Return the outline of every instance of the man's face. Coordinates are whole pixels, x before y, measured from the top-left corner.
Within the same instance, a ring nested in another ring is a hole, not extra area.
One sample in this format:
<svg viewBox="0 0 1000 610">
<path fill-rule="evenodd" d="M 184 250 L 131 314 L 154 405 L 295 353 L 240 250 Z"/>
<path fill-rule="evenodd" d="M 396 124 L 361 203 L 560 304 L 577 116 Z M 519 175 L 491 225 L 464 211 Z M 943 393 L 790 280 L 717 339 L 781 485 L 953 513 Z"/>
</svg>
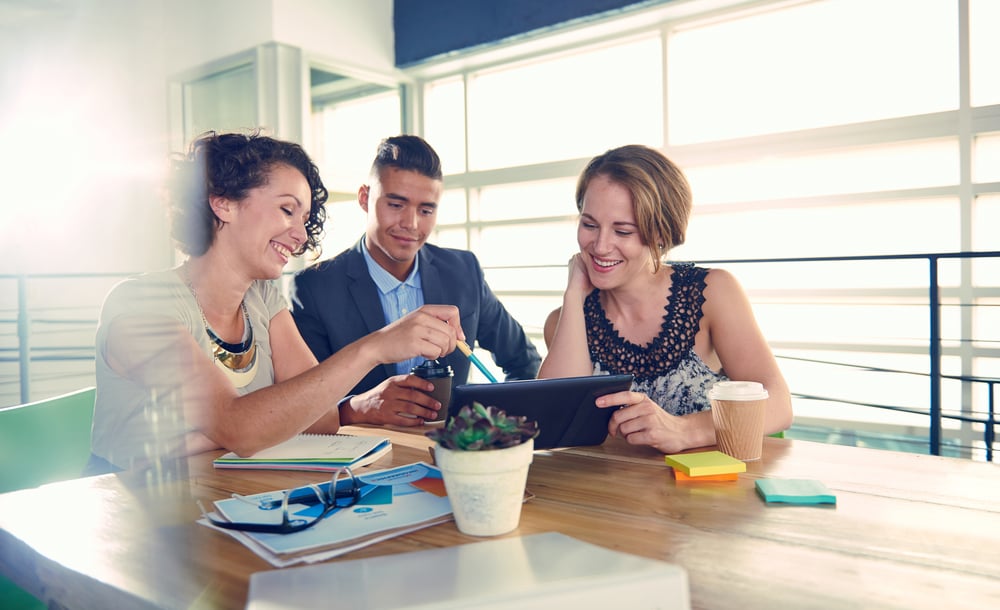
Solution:
<svg viewBox="0 0 1000 610">
<path fill-rule="evenodd" d="M 443 188 L 442 181 L 433 179 L 414 171 L 388 167 L 381 170 L 378 179 L 372 179 L 372 184 L 360 187 L 358 197 L 361 208 L 367 213 L 366 244 L 371 255 L 379 264 L 399 280 L 405 279 L 412 269 L 417 252 L 424 243 L 436 224 L 436 212 Z"/>
</svg>

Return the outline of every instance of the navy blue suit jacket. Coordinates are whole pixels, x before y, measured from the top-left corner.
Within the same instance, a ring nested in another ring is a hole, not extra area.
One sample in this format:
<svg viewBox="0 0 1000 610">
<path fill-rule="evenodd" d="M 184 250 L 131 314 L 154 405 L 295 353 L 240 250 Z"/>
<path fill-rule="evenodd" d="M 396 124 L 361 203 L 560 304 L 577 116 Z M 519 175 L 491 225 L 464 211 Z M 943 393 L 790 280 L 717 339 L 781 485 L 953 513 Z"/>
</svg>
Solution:
<svg viewBox="0 0 1000 610">
<path fill-rule="evenodd" d="M 494 360 L 503 370 L 508 380 L 534 378 L 542 360 L 521 326 L 506 310 L 488 286 L 476 257 L 470 252 L 425 244 L 418 252 L 424 304 L 450 304 L 458 307 L 467 344 L 478 345 L 492 353 Z M 293 277 L 290 288 L 291 313 L 301 334 L 318 360 L 322 361 L 346 345 L 386 325 L 376 285 L 369 275 L 362 250 L 363 244 L 360 239 L 353 247 L 332 258 L 297 272 Z M 367 391 L 396 373 L 393 364 L 384 364 L 373 369 L 350 391 L 352 395 Z M 454 371 L 453 385 L 467 383 L 470 361 L 457 349 L 443 359 Z"/>
</svg>

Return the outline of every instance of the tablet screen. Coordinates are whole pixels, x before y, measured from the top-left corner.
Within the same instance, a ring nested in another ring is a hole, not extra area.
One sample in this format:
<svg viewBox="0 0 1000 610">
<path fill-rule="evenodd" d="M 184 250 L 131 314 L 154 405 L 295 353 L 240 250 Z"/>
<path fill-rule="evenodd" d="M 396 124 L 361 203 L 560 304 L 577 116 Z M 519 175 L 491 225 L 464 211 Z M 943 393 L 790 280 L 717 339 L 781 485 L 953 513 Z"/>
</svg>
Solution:
<svg viewBox="0 0 1000 610">
<path fill-rule="evenodd" d="M 475 401 L 487 406 L 495 406 L 514 416 L 525 416 L 539 423 L 539 435 L 535 440 L 535 448 L 540 449 L 601 444 L 607 436 L 609 420 L 615 408 L 598 408 L 595 404 L 596 397 L 630 389 L 633 379 L 633 375 L 599 375 L 595 376 L 513 381 L 494 384 L 469 384 L 456 386 L 453 390 L 449 410 L 449 416 L 456 414 L 462 407 Z"/>
</svg>

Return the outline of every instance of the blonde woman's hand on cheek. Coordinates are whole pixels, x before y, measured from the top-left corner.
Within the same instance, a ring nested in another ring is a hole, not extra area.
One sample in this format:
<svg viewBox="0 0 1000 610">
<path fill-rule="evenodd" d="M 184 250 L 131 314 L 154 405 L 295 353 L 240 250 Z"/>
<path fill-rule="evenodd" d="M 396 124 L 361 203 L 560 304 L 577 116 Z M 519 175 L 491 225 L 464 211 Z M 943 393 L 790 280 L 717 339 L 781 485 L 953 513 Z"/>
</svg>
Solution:
<svg viewBox="0 0 1000 610">
<path fill-rule="evenodd" d="M 609 423 L 609 434 L 626 440 L 629 444 L 651 446 L 667 454 L 678 452 L 690 448 L 685 441 L 686 427 L 683 418 L 669 414 L 645 394 L 637 392 L 625 391 L 599 397 L 596 401 L 598 407 L 616 409 Z"/>
<path fill-rule="evenodd" d="M 574 292 L 579 295 L 586 296 L 595 288 L 591 282 L 587 271 L 585 259 L 582 254 L 578 253 L 572 256 L 568 263 L 568 270 L 567 293 Z"/>
</svg>

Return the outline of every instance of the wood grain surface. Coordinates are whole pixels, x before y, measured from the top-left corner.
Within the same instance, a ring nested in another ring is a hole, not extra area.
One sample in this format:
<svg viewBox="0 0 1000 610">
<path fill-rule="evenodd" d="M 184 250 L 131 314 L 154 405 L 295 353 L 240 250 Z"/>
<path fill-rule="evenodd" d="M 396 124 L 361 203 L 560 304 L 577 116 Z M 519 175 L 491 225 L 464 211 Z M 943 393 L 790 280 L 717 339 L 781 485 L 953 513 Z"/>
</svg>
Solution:
<svg viewBox="0 0 1000 610">
<path fill-rule="evenodd" d="M 1000 607 L 1000 466 L 964 460 L 765 438 L 763 457 L 731 482 L 676 482 L 660 453 L 610 439 L 601 446 L 536 452 L 527 485 L 535 497 L 523 506 L 520 528 L 505 536 L 557 531 L 600 546 L 679 564 L 688 571 L 693 608 L 881 608 Z M 184 459 L 155 471 L 88 478 L 0 495 L 0 571 L 56 608 L 244 608 L 250 574 L 272 567 L 230 537 L 196 524 L 199 499 L 206 505 L 235 493 L 248 494 L 323 481 L 319 473 L 217 470 L 210 463 L 221 451 Z M 818 479 L 837 495 L 837 506 L 788 506 L 763 503 L 753 487 L 760 477 Z M 330 562 L 476 542 L 447 523 L 371 546 Z M 391 436 L 394 449 L 373 468 L 430 460 L 427 438 L 407 431 L 355 427 L 346 432 Z"/>
</svg>

